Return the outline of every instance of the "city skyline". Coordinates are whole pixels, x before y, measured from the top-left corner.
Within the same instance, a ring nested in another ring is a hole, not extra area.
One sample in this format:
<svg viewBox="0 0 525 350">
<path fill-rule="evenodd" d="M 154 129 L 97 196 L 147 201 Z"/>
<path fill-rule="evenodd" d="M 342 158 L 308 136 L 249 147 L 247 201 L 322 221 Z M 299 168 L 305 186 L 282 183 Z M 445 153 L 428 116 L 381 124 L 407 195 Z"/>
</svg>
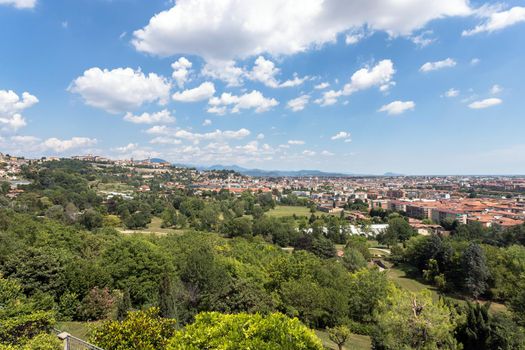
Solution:
<svg viewBox="0 0 525 350">
<path fill-rule="evenodd" d="M 289 1 L 194 1 L 94 1 L 0 0 L 0 152 L 33 157 L 92 153 L 113 158 L 162 158 L 174 163 L 205 165 L 234 164 L 247 168 L 290 170 L 306 169 L 359 174 L 521 174 L 525 173 L 525 121 L 522 117 L 524 37 L 525 8 L 518 1 L 488 2 L 453 0 L 431 5 L 429 1 L 307 1 L 299 9 Z"/>
</svg>

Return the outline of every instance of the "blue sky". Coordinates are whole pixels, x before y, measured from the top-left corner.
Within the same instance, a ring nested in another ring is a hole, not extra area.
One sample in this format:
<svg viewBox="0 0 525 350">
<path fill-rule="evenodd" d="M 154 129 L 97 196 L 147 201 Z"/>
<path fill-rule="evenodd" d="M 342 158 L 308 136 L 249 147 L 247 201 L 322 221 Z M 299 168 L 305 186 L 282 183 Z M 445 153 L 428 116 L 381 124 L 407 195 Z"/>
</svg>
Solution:
<svg viewBox="0 0 525 350">
<path fill-rule="evenodd" d="M 525 174 L 524 62 L 525 54 L 525 7 L 522 1 L 493 2 L 414 0 L 305 0 L 299 8 L 296 1 L 182 0 L 176 2 L 161 0 L 0 0 L 0 152 L 33 156 L 95 153 L 115 158 L 159 157 L 175 162 L 191 164 L 234 164 L 265 169 L 316 169 L 339 172 L 380 174 L 389 171 L 410 174 Z"/>
</svg>

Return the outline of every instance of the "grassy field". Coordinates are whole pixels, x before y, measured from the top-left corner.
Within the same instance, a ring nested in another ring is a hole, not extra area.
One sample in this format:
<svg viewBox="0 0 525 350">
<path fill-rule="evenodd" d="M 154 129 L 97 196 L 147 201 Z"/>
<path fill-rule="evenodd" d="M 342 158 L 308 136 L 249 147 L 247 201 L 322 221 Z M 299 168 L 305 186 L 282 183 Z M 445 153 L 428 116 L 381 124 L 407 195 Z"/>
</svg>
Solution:
<svg viewBox="0 0 525 350">
<path fill-rule="evenodd" d="M 56 327 L 58 330 L 66 332 L 76 337 L 84 340 L 88 340 L 90 330 L 100 322 L 84 322 L 66 321 L 63 322 L 58 322 Z"/>
<path fill-rule="evenodd" d="M 390 278 L 401 287 L 413 292 L 418 292 L 424 289 L 428 289 L 432 292 L 432 296 L 434 300 L 439 300 L 439 294 L 436 288 L 418 279 L 413 277 L 413 272 L 410 267 L 404 266 L 394 268 L 390 268 L 387 273 Z M 506 305 L 500 303 L 492 302 L 489 310 L 494 313 L 507 311 Z M 467 303 L 464 299 L 459 298 L 450 295 L 446 295 L 447 297 L 455 300 L 460 303 Z"/>
<path fill-rule="evenodd" d="M 309 217 L 311 215 L 310 210 L 309 208 L 297 206 L 277 206 L 274 208 L 267 212 L 267 215 L 275 217 L 278 217 L 293 216 L 294 214 L 298 216 L 305 216 Z M 319 212 L 315 214 L 319 215 Z"/>
<path fill-rule="evenodd" d="M 347 342 L 343 349 L 348 350 L 371 350 L 371 342 L 370 337 L 366 336 L 353 334 Z M 327 349 L 331 349 L 336 350 L 338 349 L 337 345 L 330 340 L 327 332 L 318 330 L 315 331 L 318 337 L 322 340 L 323 344 Z"/>
<path fill-rule="evenodd" d="M 136 233 L 147 234 L 154 234 L 160 236 L 166 235 L 171 233 L 180 234 L 184 233 L 186 231 L 183 229 L 163 228 L 161 227 L 162 219 L 158 217 L 153 217 L 150 223 L 147 228 L 136 230 L 123 229 L 119 229 L 120 232 L 124 234 L 132 234 Z"/>
<path fill-rule="evenodd" d="M 114 182 L 106 183 L 99 182 L 97 185 L 97 190 L 103 192 L 119 192 L 128 193 L 133 192 L 134 188 L 132 186 L 122 183 L 118 182 Z"/>
</svg>

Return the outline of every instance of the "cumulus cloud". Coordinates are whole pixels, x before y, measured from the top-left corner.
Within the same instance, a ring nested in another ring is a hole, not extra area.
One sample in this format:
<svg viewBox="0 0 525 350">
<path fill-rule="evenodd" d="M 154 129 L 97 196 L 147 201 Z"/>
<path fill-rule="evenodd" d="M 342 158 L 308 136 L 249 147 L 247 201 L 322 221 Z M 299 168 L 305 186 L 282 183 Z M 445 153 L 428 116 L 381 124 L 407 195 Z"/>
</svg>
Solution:
<svg viewBox="0 0 525 350">
<path fill-rule="evenodd" d="M 246 72 L 246 76 L 251 80 L 260 82 L 269 87 L 274 88 L 294 87 L 302 84 L 308 77 L 299 78 L 296 74 L 293 78 L 280 83 L 276 76 L 280 73 L 280 69 L 276 67 L 274 63 L 270 60 L 266 59 L 262 56 L 259 56 L 255 61 L 255 63 L 251 71 Z"/>
<path fill-rule="evenodd" d="M 123 146 L 114 148 L 113 150 L 119 153 L 128 153 L 133 151 L 137 149 L 138 148 L 138 144 L 134 143 L 130 143 L 127 145 Z"/>
<path fill-rule="evenodd" d="M 238 96 L 228 93 L 222 93 L 220 97 L 212 97 L 209 101 L 210 108 L 208 108 L 208 112 L 218 114 L 220 115 L 228 112 L 228 107 L 231 107 L 231 113 L 237 113 L 244 109 L 254 109 L 258 113 L 267 111 L 273 107 L 277 106 L 279 102 L 273 98 L 265 98 L 260 91 L 254 90 L 248 93 Z"/>
<path fill-rule="evenodd" d="M 462 34 L 464 36 L 469 36 L 485 32 L 491 33 L 497 31 L 501 30 L 505 28 L 516 24 L 525 21 L 525 7 L 516 6 L 512 8 L 505 11 L 482 14 L 482 16 L 487 17 L 486 21 L 472 29 L 463 31 Z"/>
<path fill-rule="evenodd" d="M 175 122 L 175 119 L 168 110 L 164 109 L 164 110 L 158 112 L 152 113 L 148 113 L 146 112 L 140 115 L 135 115 L 129 112 L 122 118 L 126 121 L 137 124 L 144 124 L 167 123 L 171 123 Z"/>
<path fill-rule="evenodd" d="M 459 90 L 452 88 L 451 88 L 445 92 L 445 96 L 448 97 L 457 97 L 459 94 Z"/>
<path fill-rule="evenodd" d="M 501 99 L 497 98 L 487 98 L 487 99 L 476 101 L 468 105 L 469 108 L 474 109 L 482 109 L 490 107 L 501 104 L 503 102 Z"/>
<path fill-rule="evenodd" d="M 231 60 L 214 60 L 212 59 L 207 61 L 202 70 L 201 74 L 208 77 L 226 82 L 228 86 L 240 86 L 242 83 L 243 77 L 246 73 L 244 69 L 236 66 L 235 61 Z"/>
<path fill-rule="evenodd" d="M 192 89 L 188 89 L 181 92 L 177 92 L 172 95 L 173 100 L 181 102 L 196 102 L 209 99 L 215 94 L 215 88 L 213 83 L 209 82 L 205 82 L 200 85 Z"/>
<path fill-rule="evenodd" d="M 192 64 L 188 59 L 184 57 L 180 57 L 177 61 L 173 62 L 171 66 L 173 70 L 172 77 L 176 82 L 181 89 L 189 78 L 190 71 Z"/>
<path fill-rule="evenodd" d="M 212 124 L 212 121 L 209 119 L 205 119 L 202 124 L 204 126 L 208 126 Z"/>
<path fill-rule="evenodd" d="M 301 140 L 289 140 L 288 143 L 290 145 L 304 145 L 305 143 L 305 141 Z"/>
<path fill-rule="evenodd" d="M 433 34 L 433 31 L 429 30 L 428 30 L 416 35 L 411 37 L 412 42 L 418 46 L 421 47 L 425 47 L 431 44 L 436 40 L 430 36 L 434 35 Z"/>
<path fill-rule="evenodd" d="M 287 107 L 293 111 L 296 112 L 303 110 L 308 103 L 310 98 L 309 95 L 302 95 L 298 97 L 291 100 L 287 102 Z"/>
<path fill-rule="evenodd" d="M 335 104 L 340 96 L 348 96 L 358 91 L 368 89 L 374 87 L 379 87 L 380 91 L 386 91 L 396 83 L 392 80 L 395 72 L 392 60 L 386 59 L 381 61 L 372 67 L 365 67 L 358 70 L 352 75 L 349 83 L 345 84 L 342 90 L 331 90 L 324 92 L 322 98 L 316 100 L 315 102 L 323 106 Z"/>
<path fill-rule="evenodd" d="M 146 75 L 139 70 L 134 70 L 130 68 L 117 68 L 112 70 L 102 69 L 95 67 L 87 70 L 79 77 L 74 80 L 68 89 L 70 92 L 77 93 L 82 97 L 86 104 L 95 107 L 100 108 L 114 114 L 128 110 L 132 110 L 141 106 L 145 103 L 157 102 L 162 105 L 168 102 L 171 85 L 165 78 L 154 73 Z"/>
<path fill-rule="evenodd" d="M 29 108 L 40 101 L 34 96 L 27 92 L 23 92 L 21 98 L 13 90 L 0 90 L 0 128 L 8 130 L 16 130 L 26 125 L 26 122 L 24 118 L 21 114 L 25 109 Z"/>
<path fill-rule="evenodd" d="M 327 82 L 323 82 L 321 83 L 320 83 L 314 86 L 314 89 L 321 90 L 326 88 L 330 86 L 331 85 Z"/>
<path fill-rule="evenodd" d="M 457 65 L 456 61 L 450 58 L 446 58 L 446 59 L 439 61 L 431 62 L 427 62 L 420 67 L 420 71 L 423 72 L 428 72 L 445 68 L 453 67 Z"/>
<path fill-rule="evenodd" d="M 62 140 L 55 138 L 49 138 L 42 142 L 42 147 L 48 149 L 52 150 L 59 153 L 67 151 L 71 149 L 79 148 L 84 147 L 91 146 L 97 143 L 98 140 L 85 137 L 74 137 L 70 139 Z"/>
<path fill-rule="evenodd" d="M 181 129 L 172 129 L 165 126 L 154 126 L 145 131 L 149 134 L 168 136 L 178 139 L 181 139 L 191 141 L 212 140 L 227 140 L 232 139 L 239 140 L 244 138 L 250 135 L 250 131 L 244 128 L 237 130 L 227 130 L 223 131 L 218 129 L 212 132 L 206 133 L 195 133 L 187 130 Z"/>
<path fill-rule="evenodd" d="M 360 31 L 356 31 L 358 32 L 354 32 L 346 34 L 345 39 L 345 44 L 350 45 L 356 44 L 357 43 L 362 40 L 365 36 L 364 32 Z"/>
<path fill-rule="evenodd" d="M 346 142 L 350 142 L 351 140 L 351 134 L 348 132 L 344 131 L 340 131 L 333 136 L 332 135 L 331 140 L 343 140 Z"/>
<path fill-rule="evenodd" d="M 304 150 L 302 153 L 303 155 L 308 156 L 315 156 L 316 154 L 316 152 L 311 150 Z"/>
<path fill-rule="evenodd" d="M 0 0 L 0 5 L 5 5 L 12 6 L 19 9 L 30 9 L 35 7 L 37 2 L 37 0 Z"/>
<path fill-rule="evenodd" d="M 146 26 L 134 32 L 132 44 L 140 51 L 164 56 L 181 53 L 199 55 L 207 60 L 212 59 L 230 60 L 238 58 L 245 58 L 265 53 L 276 55 L 286 55 L 301 52 L 313 47 L 319 47 L 326 43 L 335 42 L 339 33 L 359 29 L 365 26 L 373 31 L 386 31 L 390 36 L 409 35 L 414 31 L 423 27 L 430 21 L 449 16 L 463 16 L 471 13 L 468 0 L 450 0 L 446 1 L 424 0 L 393 1 L 369 0 L 346 1 L 338 0 L 303 0 L 300 7 L 295 0 L 254 0 L 250 1 L 236 0 L 178 0 L 172 8 L 161 12 L 152 17 Z"/>
<path fill-rule="evenodd" d="M 392 115 L 398 115 L 403 113 L 406 111 L 410 110 L 414 110 L 416 104 L 412 101 L 394 101 L 390 103 L 382 106 L 378 111 L 381 112 L 387 112 L 387 114 Z"/>
<path fill-rule="evenodd" d="M 326 156 L 334 156 L 335 154 L 329 151 L 325 150 L 324 149 L 321 153 L 321 155 Z"/>
</svg>

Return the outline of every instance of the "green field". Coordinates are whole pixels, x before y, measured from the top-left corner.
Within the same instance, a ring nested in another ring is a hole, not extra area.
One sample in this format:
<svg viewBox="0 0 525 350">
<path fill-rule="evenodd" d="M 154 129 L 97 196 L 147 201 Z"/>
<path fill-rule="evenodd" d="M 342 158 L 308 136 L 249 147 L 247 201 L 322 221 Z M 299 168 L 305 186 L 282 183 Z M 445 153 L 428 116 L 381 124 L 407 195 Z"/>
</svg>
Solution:
<svg viewBox="0 0 525 350">
<path fill-rule="evenodd" d="M 101 192 L 114 192 L 129 193 L 133 192 L 134 188 L 133 187 L 129 185 L 124 183 L 116 182 L 104 183 L 100 182 L 96 185 L 96 189 Z"/>
<path fill-rule="evenodd" d="M 305 216 L 309 217 L 311 215 L 310 210 L 310 209 L 306 207 L 296 206 L 276 206 L 275 208 L 268 211 L 267 215 L 274 217 L 280 217 L 293 216 L 294 214 L 297 216 Z M 320 213 L 316 213 L 317 215 Z"/>
<path fill-rule="evenodd" d="M 124 234 L 132 234 L 136 233 L 143 234 L 154 234 L 160 236 L 166 235 L 172 233 L 177 234 L 181 234 L 185 232 L 185 229 L 161 228 L 162 219 L 158 217 L 153 217 L 150 224 L 145 228 L 137 230 L 119 229 L 120 232 Z"/>
<path fill-rule="evenodd" d="M 371 342 L 370 337 L 361 335 L 352 334 L 350 338 L 342 349 L 347 350 L 371 350 Z M 336 344 L 330 340 L 327 332 L 319 330 L 314 330 L 323 343 L 323 346 L 329 349 L 337 350 L 338 348 Z"/>
<path fill-rule="evenodd" d="M 440 295 L 435 287 L 424 283 L 416 278 L 412 277 L 413 271 L 414 270 L 407 266 L 401 266 L 394 268 L 390 268 L 387 273 L 388 277 L 392 279 L 399 286 L 413 292 L 418 292 L 424 289 L 430 290 L 432 294 L 433 300 L 438 300 Z M 494 313 L 507 311 L 506 305 L 500 303 L 492 302 L 489 310 Z M 465 299 L 458 298 L 454 296 L 448 295 L 444 295 L 460 303 L 466 303 Z"/>
</svg>

